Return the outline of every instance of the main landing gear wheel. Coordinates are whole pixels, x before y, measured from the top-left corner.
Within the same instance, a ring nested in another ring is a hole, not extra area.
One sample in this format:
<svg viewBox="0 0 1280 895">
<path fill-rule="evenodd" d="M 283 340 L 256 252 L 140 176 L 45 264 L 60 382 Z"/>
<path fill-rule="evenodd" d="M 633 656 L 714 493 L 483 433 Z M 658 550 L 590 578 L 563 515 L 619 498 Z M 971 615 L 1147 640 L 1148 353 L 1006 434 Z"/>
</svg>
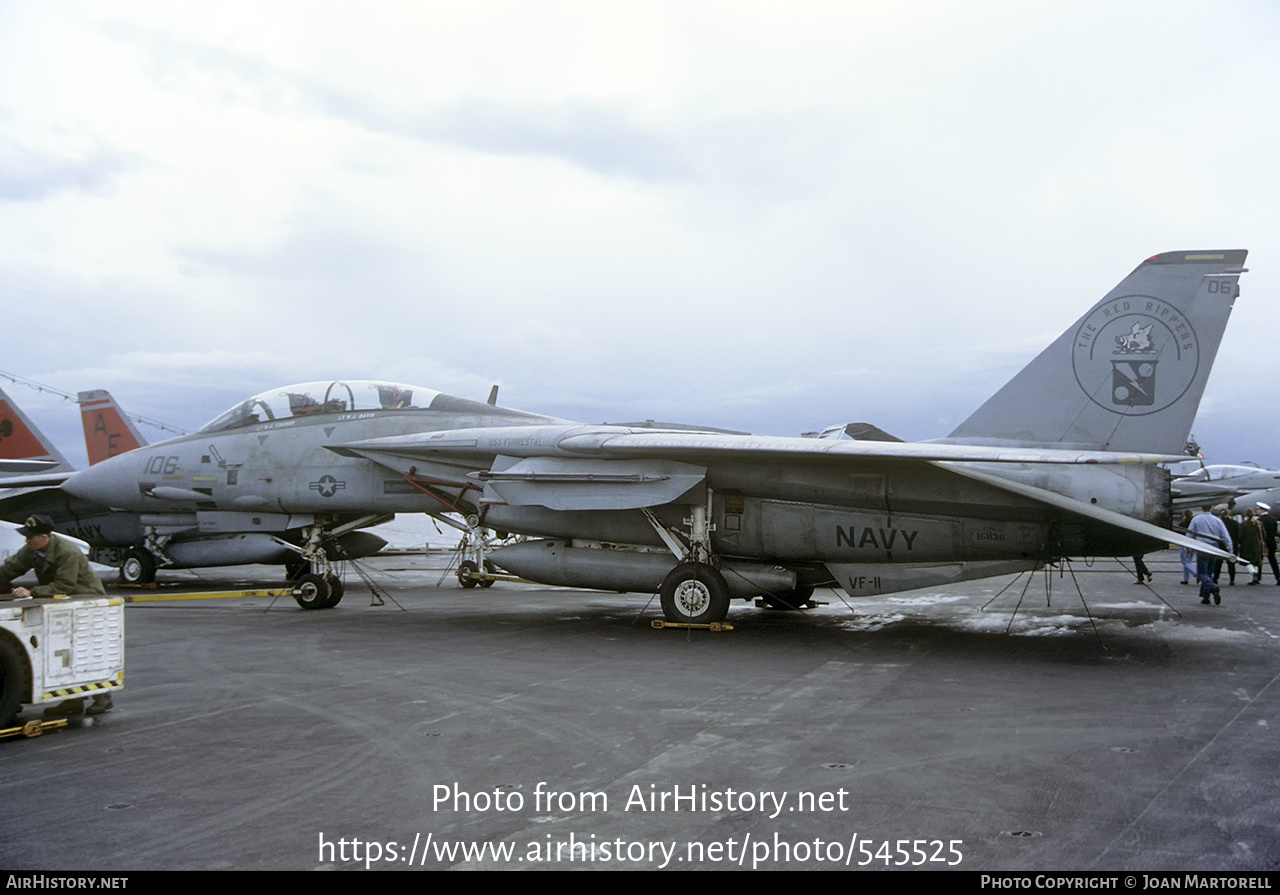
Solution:
<svg viewBox="0 0 1280 895">
<path fill-rule="evenodd" d="M 479 573 L 479 568 L 476 563 L 470 560 L 464 560 L 459 565 L 457 573 L 459 584 L 464 588 L 473 588 L 478 585 L 485 586 L 485 583 L 478 577 Z"/>
<path fill-rule="evenodd" d="M 730 603 L 727 586 L 723 577 L 714 567 L 701 563 L 683 563 L 667 574 L 660 588 L 661 607 L 667 621 L 691 624 L 708 624 L 721 621 L 726 617 Z"/>
<path fill-rule="evenodd" d="M 127 552 L 119 570 L 120 579 L 125 583 L 131 585 L 152 583 L 155 581 L 156 565 L 155 558 L 145 549 L 134 547 Z"/>
<path fill-rule="evenodd" d="M 330 605 L 331 592 L 329 579 L 317 574 L 306 574 L 296 581 L 294 592 L 294 597 L 299 606 L 305 610 L 316 610 L 326 608 Z"/>
<path fill-rule="evenodd" d="M 804 608 L 814 593 L 814 587 L 806 585 L 801 585 L 790 590 L 772 594 L 765 594 L 760 597 L 769 608 L 783 610 L 798 610 Z"/>
</svg>

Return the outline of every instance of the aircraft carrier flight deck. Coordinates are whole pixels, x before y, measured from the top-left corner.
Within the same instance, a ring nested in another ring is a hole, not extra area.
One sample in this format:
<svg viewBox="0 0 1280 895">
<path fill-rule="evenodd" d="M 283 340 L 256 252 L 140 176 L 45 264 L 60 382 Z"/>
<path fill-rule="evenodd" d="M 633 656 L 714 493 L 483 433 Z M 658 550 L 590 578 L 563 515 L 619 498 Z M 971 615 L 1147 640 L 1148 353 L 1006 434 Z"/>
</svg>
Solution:
<svg viewBox="0 0 1280 895">
<path fill-rule="evenodd" d="M 71 729 L 1 743 L 0 799 L 14 808 L 0 841 L 0 866 L 16 869 L 406 869 L 902 868 L 986 870 L 1265 870 L 1280 867 L 1280 685 L 1280 586 L 1225 585 L 1222 606 L 1201 606 L 1194 585 L 1182 586 L 1176 552 L 1148 557 L 1156 579 L 1149 590 L 1113 560 L 1057 572 L 1006 588 L 1010 577 L 855 601 L 819 589 L 824 605 L 804 612 L 763 610 L 735 600 L 725 632 L 650 627 L 662 611 L 645 595 L 557 589 L 509 582 L 467 590 L 443 574 L 443 556 L 389 556 L 369 562 L 392 600 L 372 607 L 369 589 L 349 572 L 343 601 L 333 610 L 306 612 L 288 598 L 142 602 L 126 608 L 127 672 L 113 711 Z M 280 586 L 262 566 L 160 575 L 187 588 Z"/>
</svg>

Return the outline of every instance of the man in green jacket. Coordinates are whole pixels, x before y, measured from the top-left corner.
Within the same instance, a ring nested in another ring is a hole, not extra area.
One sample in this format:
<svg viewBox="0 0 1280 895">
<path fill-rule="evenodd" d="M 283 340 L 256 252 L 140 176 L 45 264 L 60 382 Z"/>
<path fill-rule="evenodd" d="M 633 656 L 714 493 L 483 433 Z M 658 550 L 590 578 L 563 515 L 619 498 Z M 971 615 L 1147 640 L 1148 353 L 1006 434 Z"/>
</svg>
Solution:
<svg viewBox="0 0 1280 895">
<path fill-rule="evenodd" d="M 101 581 L 91 568 L 88 561 L 75 544 L 53 534 L 54 522 L 48 515 L 35 515 L 28 518 L 24 526 L 17 529 L 26 539 L 26 546 L 20 549 L 0 566 L 0 594 L 10 592 L 12 599 L 45 598 L 60 594 L 105 594 L 105 589 Z M 12 580 L 34 568 L 39 585 L 29 589 L 25 587 L 10 588 Z"/>
<path fill-rule="evenodd" d="M 11 599 L 49 598 L 57 595 L 96 594 L 105 595 L 105 587 L 91 568 L 87 559 L 75 544 L 53 534 L 54 523 L 50 516 L 39 514 L 28 517 L 25 525 L 16 530 L 26 538 L 26 544 L 0 566 L 0 600 L 8 590 Z M 91 703 L 86 709 L 84 697 L 69 699 L 46 711 L 46 717 L 85 714 L 96 715 L 112 710 L 113 702 L 110 692 L 93 694 Z M 32 588 L 19 587 L 10 589 L 12 579 L 32 569 L 36 572 L 38 585 Z"/>
</svg>

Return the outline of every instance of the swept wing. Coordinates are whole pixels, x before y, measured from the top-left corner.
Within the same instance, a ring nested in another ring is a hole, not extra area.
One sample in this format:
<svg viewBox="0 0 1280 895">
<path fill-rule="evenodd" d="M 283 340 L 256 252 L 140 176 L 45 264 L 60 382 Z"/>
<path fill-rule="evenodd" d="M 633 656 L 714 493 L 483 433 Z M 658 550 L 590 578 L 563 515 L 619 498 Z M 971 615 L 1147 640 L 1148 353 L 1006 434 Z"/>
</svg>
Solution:
<svg viewBox="0 0 1280 895">
<path fill-rule="evenodd" d="M 789 462 L 805 462 L 857 469 L 863 460 L 911 464 L 934 463 L 950 471 L 1061 510 L 1151 538 L 1225 557 L 1232 555 L 1161 527 L 1081 500 L 993 475 L 966 463 L 1089 465 L 1155 464 L 1178 459 L 1167 455 L 932 443 L 909 443 L 728 435 L 716 433 L 647 431 L 610 427 L 546 427 L 500 427 L 395 436 L 329 447 L 339 454 L 364 456 L 395 469 L 414 459 L 463 469 L 485 463 L 488 468 L 464 473 L 468 479 L 485 483 L 497 501 L 510 505 L 535 505 L 561 510 L 637 509 L 673 501 L 705 478 L 706 464 L 738 460 L 783 465 Z"/>
</svg>

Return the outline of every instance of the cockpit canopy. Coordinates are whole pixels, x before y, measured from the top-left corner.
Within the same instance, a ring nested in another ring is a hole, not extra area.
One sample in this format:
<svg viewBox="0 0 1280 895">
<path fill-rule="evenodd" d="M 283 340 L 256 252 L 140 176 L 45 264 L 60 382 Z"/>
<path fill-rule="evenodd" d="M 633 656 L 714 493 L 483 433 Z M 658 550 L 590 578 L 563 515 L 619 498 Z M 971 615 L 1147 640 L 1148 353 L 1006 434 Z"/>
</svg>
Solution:
<svg viewBox="0 0 1280 895">
<path fill-rule="evenodd" d="M 422 387 L 397 383 L 367 380 L 309 382 L 268 390 L 239 403 L 201 428 L 201 432 L 219 432 L 272 421 L 326 414 L 393 410 L 397 411 L 427 409 L 440 392 Z"/>
</svg>

